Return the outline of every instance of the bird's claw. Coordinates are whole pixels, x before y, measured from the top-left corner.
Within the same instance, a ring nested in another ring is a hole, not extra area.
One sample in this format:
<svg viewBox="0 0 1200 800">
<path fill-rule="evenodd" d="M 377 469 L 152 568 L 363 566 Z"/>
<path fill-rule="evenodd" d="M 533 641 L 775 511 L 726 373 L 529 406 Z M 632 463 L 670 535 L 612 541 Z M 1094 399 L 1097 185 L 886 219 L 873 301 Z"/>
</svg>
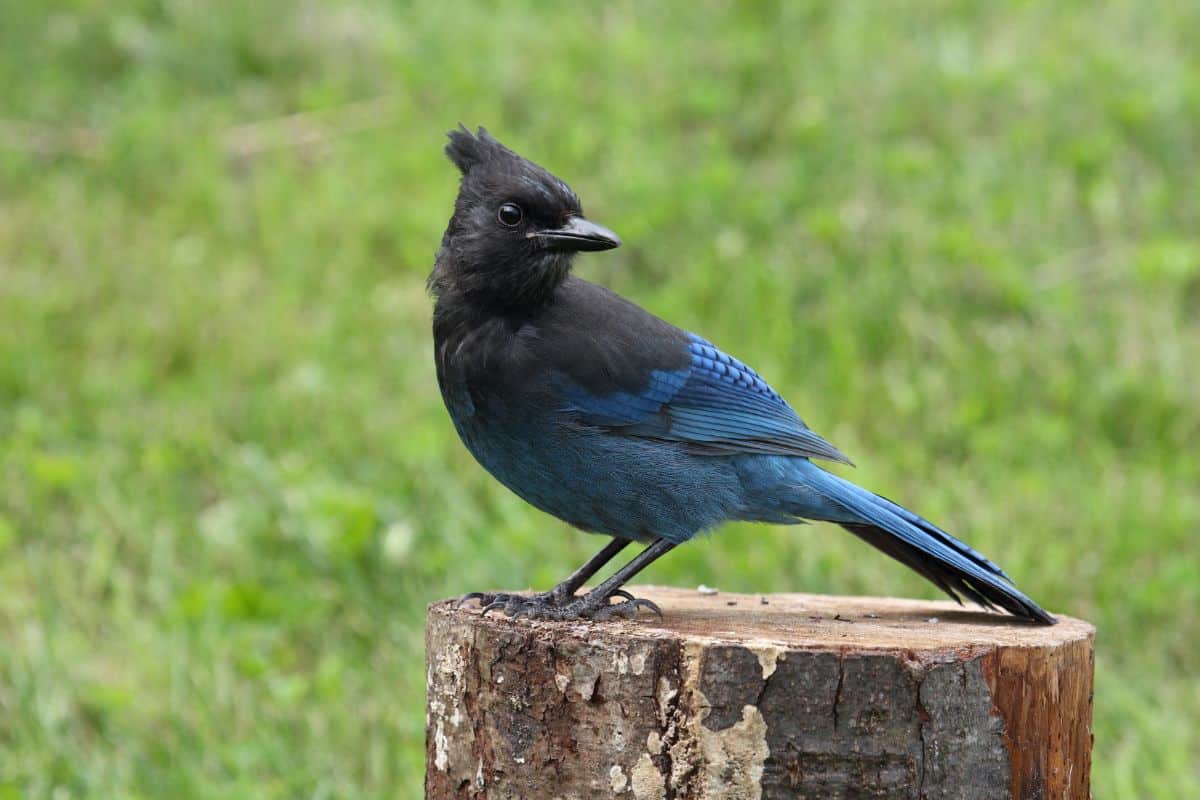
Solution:
<svg viewBox="0 0 1200 800">
<path fill-rule="evenodd" d="M 661 619 L 663 618 L 663 613 L 660 607 L 652 601 L 642 598 L 638 598 L 627 591 L 622 589 L 618 589 L 610 596 L 624 598 L 627 602 L 619 605 L 624 605 L 631 603 L 638 608 L 644 608 L 654 613 Z"/>
<path fill-rule="evenodd" d="M 510 618 L 517 618 L 517 612 L 531 605 L 560 605 L 561 603 L 553 592 L 545 592 L 527 596 L 515 593 L 501 592 L 471 592 L 461 597 L 455 605 L 458 609 L 473 600 L 477 600 L 481 609 L 481 615 L 486 615 L 492 611 L 501 611 Z"/>
<path fill-rule="evenodd" d="M 481 604 L 485 605 L 491 602 L 495 598 L 495 594 L 480 592 L 470 592 L 459 598 L 456 604 L 456 608 L 460 608 L 464 605 L 472 600 L 479 600 Z"/>
<path fill-rule="evenodd" d="M 599 620 L 605 620 L 615 618 L 630 619 L 636 616 L 638 609 L 644 608 L 650 611 L 662 619 L 663 615 L 660 607 L 652 601 L 634 596 L 623 590 L 619 590 L 612 595 L 625 598 L 624 602 L 606 605 L 597 610 L 593 618 Z"/>
<path fill-rule="evenodd" d="M 630 619 L 636 616 L 639 609 L 645 609 L 654 613 L 661 619 L 663 615 L 659 606 L 652 601 L 636 597 L 621 588 L 604 597 L 588 594 L 580 597 L 560 598 L 551 591 L 530 596 L 508 593 L 471 593 L 458 600 L 459 607 L 470 600 L 479 600 L 482 616 L 496 610 L 513 620 L 524 617 L 533 620 L 549 620 L 564 621 L 586 619 L 601 621 L 616 619 Z M 623 602 L 611 603 L 611 598 L 621 597 Z"/>
<path fill-rule="evenodd" d="M 497 595 L 489 604 L 482 607 L 481 615 L 486 615 L 491 611 L 498 610 L 511 619 L 518 619 L 522 617 L 527 617 L 531 619 L 548 619 L 555 618 L 550 614 L 560 606 L 556 601 L 555 596 L 551 593 L 542 593 L 537 595 L 527 596 L 512 594 Z"/>
<path fill-rule="evenodd" d="M 644 608 L 655 614 L 660 620 L 664 618 L 664 615 L 660 607 L 652 601 L 642 598 L 634 598 L 632 602 L 639 608 Z"/>
<path fill-rule="evenodd" d="M 507 606 L 507 601 L 503 600 L 494 600 L 481 608 L 481 616 L 485 616 L 490 612 L 494 610 L 505 610 Z"/>
</svg>

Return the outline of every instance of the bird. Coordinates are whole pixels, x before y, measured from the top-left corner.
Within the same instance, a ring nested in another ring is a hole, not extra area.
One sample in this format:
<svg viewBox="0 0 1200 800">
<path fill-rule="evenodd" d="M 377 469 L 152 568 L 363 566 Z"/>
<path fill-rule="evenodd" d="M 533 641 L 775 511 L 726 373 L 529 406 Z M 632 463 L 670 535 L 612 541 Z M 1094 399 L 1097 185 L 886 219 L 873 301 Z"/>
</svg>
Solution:
<svg viewBox="0 0 1200 800">
<path fill-rule="evenodd" d="M 851 464 L 842 452 L 812 430 L 759 374 L 703 337 L 674 326 L 606 288 L 572 274 L 576 255 L 620 247 L 619 235 L 585 216 L 578 196 L 563 180 L 502 144 L 482 126 L 473 133 L 461 124 L 448 135 L 445 153 L 461 174 L 458 194 L 427 283 L 434 302 L 432 328 L 437 382 L 450 418 L 465 447 L 494 478 L 530 504 L 580 530 L 609 537 L 607 545 L 553 588 L 539 593 L 472 592 L 461 597 L 513 618 L 602 621 L 636 616 L 641 609 L 662 615 L 660 607 L 621 588 L 639 572 L 673 549 L 731 520 L 786 524 L 825 520 L 841 527 L 920 574 L 961 604 L 964 599 L 1033 623 L 1054 624 L 1054 618 L 1023 593 L 1000 567 L 960 540 L 910 510 L 822 468 L 817 461 Z M 604 566 L 635 541 L 645 548 L 590 591 L 579 591 Z"/>
</svg>

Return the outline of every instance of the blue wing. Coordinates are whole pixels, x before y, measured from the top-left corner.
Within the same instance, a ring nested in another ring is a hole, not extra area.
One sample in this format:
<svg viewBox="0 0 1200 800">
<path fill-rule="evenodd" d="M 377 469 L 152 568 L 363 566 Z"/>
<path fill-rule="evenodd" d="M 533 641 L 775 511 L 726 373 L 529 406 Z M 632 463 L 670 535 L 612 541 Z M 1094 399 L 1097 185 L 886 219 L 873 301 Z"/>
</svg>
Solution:
<svg viewBox="0 0 1200 800">
<path fill-rule="evenodd" d="M 592 393 L 574 382 L 565 387 L 568 404 L 564 410 L 578 415 L 582 421 L 626 435 L 681 443 L 700 453 L 714 455 L 749 453 L 792 455 L 851 463 L 846 456 L 807 427 L 790 406 L 752 369 L 695 334 L 687 334 L 688 363 L 680 369 L 651 371 L 644 388 L 635 393 L 619 390 L 603 394 Z"/>
</svg>

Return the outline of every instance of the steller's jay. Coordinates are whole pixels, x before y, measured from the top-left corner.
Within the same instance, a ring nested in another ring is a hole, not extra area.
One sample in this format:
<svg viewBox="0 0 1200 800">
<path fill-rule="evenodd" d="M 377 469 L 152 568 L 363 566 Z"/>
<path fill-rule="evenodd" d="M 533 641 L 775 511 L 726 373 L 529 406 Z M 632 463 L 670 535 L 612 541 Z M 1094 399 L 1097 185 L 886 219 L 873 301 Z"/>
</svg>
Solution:
<svg viewBox="0 0 1200 800">
<path fill-rule="evenodd" d="M 850 463 L 840 451 L 809 429 L 791 407 L 753 370 L 699 336 L 674 327 L 614 293 L 569 274 L 576 253 L 619 247 L 617 234 L 584 218 L 579 199 L 563 181 L 502 145 L 481 127 L 475 135 L 462 126 L 450 133 L 446 153 L 462 174 L 460 190 L 428 284 L 436 300 L 433 325 L 437 377 L 446 407 L 465 446 L 493 476 L 529 503 L 583 530 L 613 537 L 596 556 L 548 592 L 532 595 L 474 593 L 464 596 L 512 616 L 554 619 L 629 617 L 655 604 L 632 596 L 620 587 L 660 555 L 729 519 L 794 524 L 810 519 L 834 522 L 922 575 L 958 601 L 961 595 L 990 610 L 998 606 L 1017 616 L 1049 625 L 1055 620 L 1019 590 L 996 564 L 927 520 L 820 468 L 812 459 Z M 592 591 L 576 595 L 584 583 L 633 540 L 649 546 Z"/>
</svg>

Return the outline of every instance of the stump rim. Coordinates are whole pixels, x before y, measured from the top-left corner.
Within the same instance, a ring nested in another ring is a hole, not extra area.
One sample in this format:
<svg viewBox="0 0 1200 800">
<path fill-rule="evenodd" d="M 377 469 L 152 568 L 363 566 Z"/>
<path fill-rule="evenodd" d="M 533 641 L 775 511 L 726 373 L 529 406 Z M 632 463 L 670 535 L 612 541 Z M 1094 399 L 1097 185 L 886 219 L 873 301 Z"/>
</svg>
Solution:
<svg viewBox="0 0 1200 800">
<path fill-rule="evenodd" d="M 627 586 L 635 596 L 651 598 L 663 608 L 664 620 L 643 612 L 635 620 L 575 621 L 511 620 L 496 612 L 483 617 L 474 603 L 457 608 L 455 598 L 431 602 L 426 614 L 455 618 L 470 624 L 564 636 L 582 640 L 614 634 L 639 639 L 673 638 L 697 645 L 743 644 L 787 650 L 843 652 L 848 649 L 875 652 L 908 652 L 914 656 L 952 652 L 958 657 L 987 650 L 1019 648 L 1056 648 L 1095 638 L 1096 626 L 1082 619 L 1056 614 L 1057 625 L 1039 625 L 1004 614 L 977 610 L 948 601 L 850 595 L 824 595 L 801 593 L 750 594 L 729 592 L 702 594 L 696 590 L 654 585 Z"/>
</svg>

